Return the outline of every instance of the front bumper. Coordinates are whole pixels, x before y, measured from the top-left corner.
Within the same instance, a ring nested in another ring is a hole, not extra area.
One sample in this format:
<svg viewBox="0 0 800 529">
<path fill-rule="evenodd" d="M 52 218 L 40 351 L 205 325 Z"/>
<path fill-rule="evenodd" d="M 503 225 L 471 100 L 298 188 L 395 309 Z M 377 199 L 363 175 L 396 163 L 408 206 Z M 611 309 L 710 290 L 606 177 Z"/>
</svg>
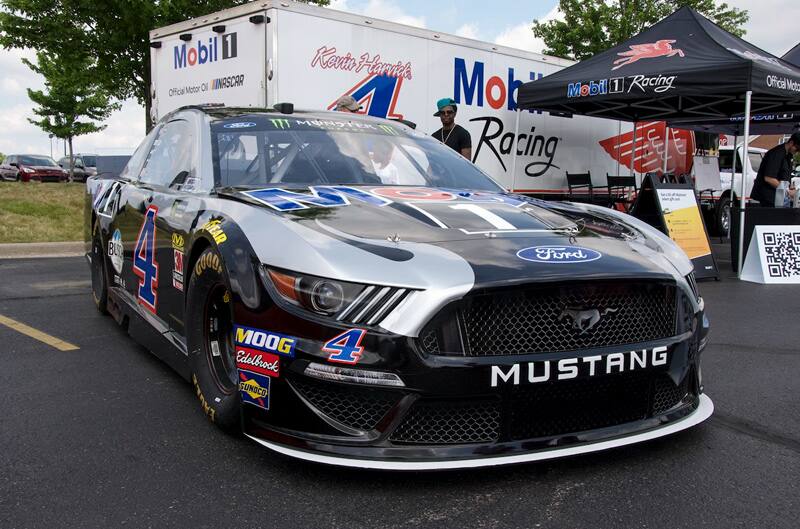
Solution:
<svg viewBox="0 0 800 529">
<path fill-rule="evenodd" d="M 372 459 L 355 457 L 347 455 L 330 455 L 324 452 L 302 449 L 259 438 L 248 434 L 247 436 L 263 446 L 282 454 L 304 460 L 339 466 L 373 469 L 409 471 L 432 470 L 443 470 L 465 468 L 474 468 L 531 462 L 578 455 L 615 448 L 646 441 L 672 434 L 687 429 L 700 423 L 712 415 L 714 408 L 713 403 L 707 395 L 700 395 L 696 408 L 689 414 L 671 423 L 636 433 L 602 441 L 589 442 L 571 446 L 547 449 L 532 452 L 509 455 L 491 454 L 480 454 L 470 457 L 434 460 L 394 459 Z"/>
</svg>

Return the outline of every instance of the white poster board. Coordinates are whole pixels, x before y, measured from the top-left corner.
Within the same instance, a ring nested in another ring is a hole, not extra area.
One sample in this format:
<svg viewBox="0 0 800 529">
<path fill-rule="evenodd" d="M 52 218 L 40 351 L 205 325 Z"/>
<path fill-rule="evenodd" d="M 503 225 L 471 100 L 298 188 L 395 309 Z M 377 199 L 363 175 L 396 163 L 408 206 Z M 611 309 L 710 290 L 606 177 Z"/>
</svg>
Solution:
<svg viewBox="0 0 800 529">
<path fill-rule="evenodd" d="M 777 225 L 775 226 L 756 226 L 751 239 L 742 273 L 742 280 L 766 284 L 778 283 L 787 284 L 800 284 L 800 226 L 794 225 Z"/>
</svg>

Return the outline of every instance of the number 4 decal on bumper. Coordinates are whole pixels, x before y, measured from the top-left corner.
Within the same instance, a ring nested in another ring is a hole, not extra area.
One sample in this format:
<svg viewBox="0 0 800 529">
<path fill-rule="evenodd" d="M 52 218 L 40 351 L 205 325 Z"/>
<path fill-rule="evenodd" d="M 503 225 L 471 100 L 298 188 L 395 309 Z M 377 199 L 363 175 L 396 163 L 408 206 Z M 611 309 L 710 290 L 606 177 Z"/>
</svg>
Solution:
<svg viewBox="0 0 800 529">
<path fill-rule="evenodd" d="M 322 350 L 323 352 L 332 353 L 328 358 L 328 361 L 351 364 L 355 364 L 360 360 L 363 349 L 361 342 L 367 330 L 359 329 L 350 329 L 333 338 L 324 344 Z"/>
</svg>

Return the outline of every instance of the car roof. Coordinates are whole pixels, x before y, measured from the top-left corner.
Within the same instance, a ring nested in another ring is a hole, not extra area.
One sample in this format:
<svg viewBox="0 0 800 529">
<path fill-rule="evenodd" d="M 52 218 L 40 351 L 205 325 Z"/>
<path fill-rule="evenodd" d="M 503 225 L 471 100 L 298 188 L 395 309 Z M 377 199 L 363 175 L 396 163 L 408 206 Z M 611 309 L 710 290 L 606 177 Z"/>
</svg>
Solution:
<svg viewBox="0 0 800 529">
<path fill-rule="evenodd" d="M 201 111 L 213 119 L 228 119 L 240 116 L 259 114 L 299 119 L 340 119 L 354 120 L 377 123 L 383 123 L 387 121 L 404 126 L 408 126 L 399 120 L 388 120 L 363 114 L 321 110 L 317 109 L 296 109 L 291 113 L 281 112 L 273 108 L 253 107 L 229 107 L 213 105 L 183 106 L 164 116 L 163 120 L 181 111 L 192 110 Z"/>
</svg>

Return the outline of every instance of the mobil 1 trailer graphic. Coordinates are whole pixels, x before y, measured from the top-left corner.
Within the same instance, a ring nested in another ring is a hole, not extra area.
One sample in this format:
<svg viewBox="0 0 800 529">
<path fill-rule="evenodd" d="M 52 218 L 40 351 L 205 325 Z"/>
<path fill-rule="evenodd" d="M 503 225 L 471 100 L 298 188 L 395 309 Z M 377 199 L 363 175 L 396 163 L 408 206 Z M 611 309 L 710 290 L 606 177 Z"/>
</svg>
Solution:
<svg viewBox="0 0 800 529">
<path fill-rule="evenodd" d="M 452 97 L 459 107 L 456 121 L 471 133 L 473 162 L 507 189 L 548 196 L 567 193 L 565 172 L 585 173 L 590 170 L 595 186 L 606 186 L 606 174 L 629 174 L 632 166 L 640 173 L 661 170 L 666 149 L 668 172 L 687 173 L 694 147 L 692 133 L 672 131 L 665 147 L 665 127 L 659 123 L 639 123 L 634 141 L 631 124 L 580 116 L 566 117 L 533 111 L 517 112 L 516 95 L 520 84 L 545 76 L 570 65 L 571 61 L 298 3 L 255 2 L 150 32 L 151 47 L 153 114 L 157 119 L 181 106 L 214 103 L 238 107 L 268 107 L 281 102 L 292 102 L 296 108 L 331 109 L 341 95 L 351 95 L 362 105 L 362 113 L 381 118 L 410 120 L 419 130 L 430 134 L 441 127 L 433 102 L 443 97 Z M 591 97 L 601 91 L 614 90 L 613 83 L 586 80 L 571 87 L 574 97 Z"/>
</svg>

